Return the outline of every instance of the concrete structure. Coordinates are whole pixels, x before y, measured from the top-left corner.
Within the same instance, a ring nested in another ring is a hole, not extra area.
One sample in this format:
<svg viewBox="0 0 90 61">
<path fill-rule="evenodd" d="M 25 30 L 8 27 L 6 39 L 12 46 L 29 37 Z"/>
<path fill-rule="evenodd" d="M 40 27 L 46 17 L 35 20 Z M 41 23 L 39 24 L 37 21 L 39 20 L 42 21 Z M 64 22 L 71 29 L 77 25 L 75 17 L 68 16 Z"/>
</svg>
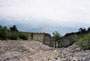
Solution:
<svg viewBox="0 0 90 61">
<path fill-rule="evenodd" d="M 67 47 L 73 44 L 75 41 L 73 38 L 66 37 L 62 37 L 57 40 L 55 40 L 55 38 L 50 36 L 50 34 L 46 33 L 39 33 L 27 32 L 23 32 L 29 34 L 29 40 L 39 41 L 43 43 L 44 44 L 49 45 L 51 47 L 59 48 L 63 47 Z"/>
<path fill-rule="evenodd" d="M 51 35 L 47 33 L 36 33 L 24 32 L 29 34 L 29 40 L 34 40 L 39 41 L 45 44 L 49 44 L 51 37 Z"/>
<path fill-rule="evenodd" d="M 65 37 L 60 38 L 57 42 L 59 44 L 55 45 L 60 48 L 61 47 L 67 47 L 73 44 L 75 41 L 73 38 Z"/>
<path fill-rule="evenodd" d="M 62 37 L 57 40 L 54 40 L 56 39 L 52 37 L 50 42 L 50 46 L 53 47 L 58 48 L 67 47 L 73 44 L 75 41 L 73 38 L 66 37 Z"/>
</svg>

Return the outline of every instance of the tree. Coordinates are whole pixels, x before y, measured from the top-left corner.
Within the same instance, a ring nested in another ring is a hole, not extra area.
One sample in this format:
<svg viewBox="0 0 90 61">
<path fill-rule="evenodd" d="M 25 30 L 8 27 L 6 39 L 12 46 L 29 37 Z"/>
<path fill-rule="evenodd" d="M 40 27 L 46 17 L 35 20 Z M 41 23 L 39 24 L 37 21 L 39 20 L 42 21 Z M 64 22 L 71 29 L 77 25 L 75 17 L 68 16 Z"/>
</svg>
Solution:
<svg viewBox="0 0 90 61">
<path fill-rule="evenodd" d="M 90 32 L 90 26 L 87 31 Z"/>
<path fill-rule="evenodd" d="M 6 40 L 7 39 L 7 35 L 8 31 L 7 33 L 8 30 L 6 26 L 2 27 L 3 28 L 0 27 L 1 28 L 0 31 L 0 39 Z"/>
<path fill-rule="evenodd" d="M 86 29 L 84 28 L 80 28 L 79 31 L 81 33 L 86 33 Z"/>
<path fill-rule="evenodd" d="M 10 30 L 16 32 L 18 32 L 18 30 L 16 26 L 17 25 L 13 25 L 13 27 L 10 27 Z"/>
<path fill-rule="evenodd" d="M 1 31 L 2 27 L 0 24 L 0 29 Z"/>
<path fill-rule="evenodd" d="M 56 49 L 57 42 L 61 36 L 60 33 L 59 34 L 56 30 L 54 33 L 53 31 L 53 36 L 55 40 L 55 47 Z"/>
<path fill-rule="evenodd" d="M 61 37 L 60 32 L 59 34 L 56 30 L 54 33 L 53 31 L 53 36 L 56 40 L 57 39 Z"/>
</svg>

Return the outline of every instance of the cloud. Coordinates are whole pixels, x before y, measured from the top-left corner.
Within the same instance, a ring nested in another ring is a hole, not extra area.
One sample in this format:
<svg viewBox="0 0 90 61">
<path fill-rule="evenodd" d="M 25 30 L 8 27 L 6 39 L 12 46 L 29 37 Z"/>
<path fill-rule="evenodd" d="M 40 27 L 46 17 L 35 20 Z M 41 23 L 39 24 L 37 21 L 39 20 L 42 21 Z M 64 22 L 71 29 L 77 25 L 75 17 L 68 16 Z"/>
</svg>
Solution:
<svg viewBox="0 0 90 61">
<path fill-rule="evenodd" d="M 73 28 L 77 29 L 81 27 L 89 27 L 90 25 L 90 0 L 0 0 L 0 14 L 1 20 L 3 17 L 3 21 L 10 23 L 6 25 L 12 24 L 16 24 L 20 23 L 26 25 L 27 25 L 31 24 L 33 27 L 34 28 L 43 27 L 45 28 L 41 30 L 43 31 L 51 31 L 49 30 L 51 26 L 52 27 L 54 27 L 53 29 L 57 27 L 63 27 L 67 28 L 66 27 L 71 29 Z M 44 26 L 47 25 L 46 27 Z M 49 25 L 50 27 L 48 27 Z"/>
<path fill-rule="evenodd" d="M 82 19 L 83 16 L 85 20 L 87 17 L 90 19 L 89 16 L 90 16 L 90 12 L 88 11 L 90 11 L 90 7 L 88 6 L 90 6 L 89 2 L 90 2 L 89 0 L 73 0 L 75 1 L 69 0 L 0 0 L 1 1 L 0 3 L 2 7 L 1 6 L 0 11 L 1 15 L 0 13 L 1 17 L 2 15 L 7 16 L 22 17 L 29 17 L 43 19 L 59 20 L 68 21 L 78 18 L 79 20 Z"/>
</svg>

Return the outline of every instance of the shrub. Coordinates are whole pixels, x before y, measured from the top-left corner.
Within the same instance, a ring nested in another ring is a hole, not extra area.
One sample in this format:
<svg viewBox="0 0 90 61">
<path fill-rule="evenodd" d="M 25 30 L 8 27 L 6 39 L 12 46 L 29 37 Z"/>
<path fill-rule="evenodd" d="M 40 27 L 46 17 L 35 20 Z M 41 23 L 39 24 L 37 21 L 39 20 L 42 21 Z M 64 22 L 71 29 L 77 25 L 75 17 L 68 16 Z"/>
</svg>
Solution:
<svg viewBox="0 0 90 61">
<path fill-rule="evenodd" d="M 19 38 L 24 40 L 28 40 L 28 34 L 24 33 L 19 33 Z"/>
<path fill-rule="evenodd" d="M 0 28 L 0 39 L 2 40 L 6 40 L 7 38 L 8 30 L 6 28 L 2 28 L 1 30 Z"/>
<path fill-rule="evenodd" d="M 18 33 L 14 32 L 16 33 L 9 33 L 8 39 L 12 40 L 16 40 L 19 39 Z"/>
<path fill-rule="evenodd" d="M 77 45 L 80 47 L 82 47 L 80 48 L 86 50 L 90 49 L 90 34 L 86 34 L 88 35 L 83 35 L 85 36 L 81 37 L 79 41 L 77 41 Z"/>
</svg>

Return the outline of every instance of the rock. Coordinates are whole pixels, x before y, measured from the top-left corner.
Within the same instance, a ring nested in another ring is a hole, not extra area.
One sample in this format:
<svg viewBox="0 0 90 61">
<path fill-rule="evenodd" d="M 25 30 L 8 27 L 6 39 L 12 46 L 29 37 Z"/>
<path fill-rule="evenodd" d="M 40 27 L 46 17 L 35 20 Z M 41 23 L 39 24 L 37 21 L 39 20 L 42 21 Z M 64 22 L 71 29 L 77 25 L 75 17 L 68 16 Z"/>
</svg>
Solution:
<svg viewBox="0 0 90 61">
<path fill-rule="evenodd" d="M 81 50 L 78 46 L 74 45 L 71 46 L 66 48 L 52 48 L 46 45 L 44 45 L 41 43 L 37 41 L 16 41 L 18 42 L 14 41 L 0 41 L 0 61 L 90 61 L 90 51 L 88 50 L 84 50 L 86 51 Z"/>
<path fill-rule="evenodd" d="M 58 56 L 57 58 L 55 58 L 51 61 L 61 61 L 61 60 Z"/>
<path fill-rule="evenodd" d="M 0 41 L 0 61 L 48 61 L 48 58 L 52 59 L 57 56 L 57 50 L 55 53 L 55 49 L 53 49 L 46 45 L 44 45 L 41 43 L 37 41 L 15 41 L 17 42 L 13 41 Z"/>
</svg>

